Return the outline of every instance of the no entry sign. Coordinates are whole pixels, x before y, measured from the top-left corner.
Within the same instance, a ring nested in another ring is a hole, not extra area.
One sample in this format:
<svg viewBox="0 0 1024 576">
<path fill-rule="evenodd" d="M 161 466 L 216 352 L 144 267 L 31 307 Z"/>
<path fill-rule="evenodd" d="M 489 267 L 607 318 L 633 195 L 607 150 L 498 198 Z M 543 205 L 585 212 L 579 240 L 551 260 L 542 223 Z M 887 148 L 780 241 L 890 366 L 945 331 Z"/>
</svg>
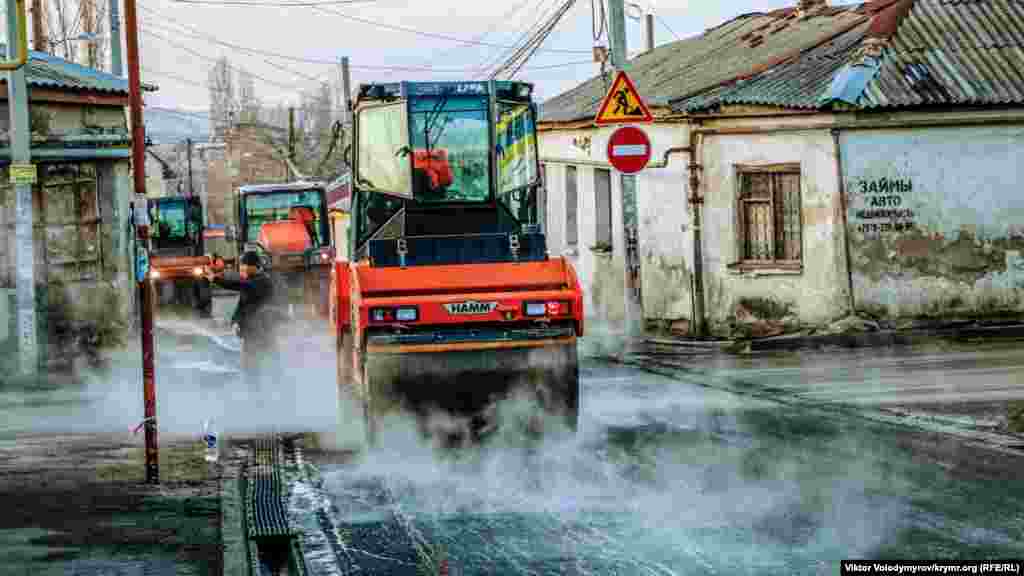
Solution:
<svg viewBox="0 0 1024 576">
<path fill-rule="evenodd" d="M 632 126 L 626 126 L 616 130 L 609 139 L 607 147 L 607 157 L 612 166 L 621 172 L 627 174 L 635 173 L 644 169 L 651 157 L 651 147 L 649 138 L 643 130 Z"/>
</svg>

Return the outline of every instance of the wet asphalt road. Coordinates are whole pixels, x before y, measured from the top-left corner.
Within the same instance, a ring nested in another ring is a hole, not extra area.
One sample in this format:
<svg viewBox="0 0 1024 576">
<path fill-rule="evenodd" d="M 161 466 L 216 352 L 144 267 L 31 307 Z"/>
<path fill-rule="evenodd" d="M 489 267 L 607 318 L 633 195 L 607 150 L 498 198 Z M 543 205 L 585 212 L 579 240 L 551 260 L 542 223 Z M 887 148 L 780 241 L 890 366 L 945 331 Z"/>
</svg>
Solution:
<svg viewBox="0 0 1024 576">
<path fill-rule="evenodd" d="M 448 554 L 452 574 L 838 574 L 838 560 L 853 558 L 1019 558 L 1024 556 L 1024 460 L 982 454 L 930 437 L 856 420 L 830 419 L 622 367 L 590 363 L 583 372 L 583 431 L 577 442 L 544 446 L 533 452 L 506 445 L 443 461 L 399 441 L 360 465 L 338 466 L 326 474 L 342 533 L 350 535 L 351 556 L 344 561 L 369 573 L 414 574 L 418 548 Z M 983 471 L 972 465 L 986 459 Z"/>
<path fill-rule="evenodd" d="M 702 387 L 707 368 L 671 379 L 627 367 L 589 361 L 582 368 L 581 432 L 576 439 L 530 446 L 513 436 L 472 451 L 441 455 L 411 441 L 399 426 L 380 449 L 359 463 L 321 465 L 326 491 L 335 508 L 331 518 L 346 544 L 336 555 L 336 573 L 413 574 L 426 559 L 447 556 L 452 574 L 838 574 L 838 560 L 850 558 L 1024 558 L 1024 458 L 988 452 L 947 439 L 847 417 L 836 417 Z M 331 430 L 337 425 L 338 410 L 329 337 L 307 333 L 286 359 L 296 376 L 270 397 L 247 392 L 237 373 L 238 361 L 230 339 L 167 325 L 158 334 L 158 408 L 162 431 L 198 434 L 201 420 L 212 415 L 226 431 Z M 136 358 L 128 352 L 122 365 L 95 377 L 92 383 L 62 397 L 40 395 L 14 409 L 9 398 L 1 408 L 5 430 L 40 422 L 53 429 L 131 426 L 142 412 Z M 905 361 L 871 369 L 871 379 L 897 378 L 911 388 L 923 388 L 937 376 L 905 352 Z M 971 371 L 993 361 L 992 351 L 978 351 L 974 363 L 969 348 L 943 367 L 944 378 L 978 379 Z M 709 366 L 729 377 L 780 377 L 763 363 L 755 366 Z M 814 378 L 798 370 L 790 377 L 813 388 Z M 847 383 L 857 384 L 859 367 L 849 363 Z M 1019 354 L 1010 347 L 1001 353 L 1003 359 Z M 775 368 L 794 370 L 780 358 Z M 816 364 L 803 359 L 810 375 Z"/>
</svg>

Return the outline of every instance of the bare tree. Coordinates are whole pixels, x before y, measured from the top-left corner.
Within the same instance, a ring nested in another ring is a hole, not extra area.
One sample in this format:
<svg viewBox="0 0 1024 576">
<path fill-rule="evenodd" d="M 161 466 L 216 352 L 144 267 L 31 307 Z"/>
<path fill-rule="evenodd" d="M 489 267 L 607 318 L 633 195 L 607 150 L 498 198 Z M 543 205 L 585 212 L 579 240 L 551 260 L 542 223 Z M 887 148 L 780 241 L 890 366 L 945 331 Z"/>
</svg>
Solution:
<svg viewBox="0 0 1024 576">
<path fill-rule="evenodd" d="M 250 72 L 244 69 L 238 68 L 238 75 L 240 120 L 244 122 L 254 122 L 258 120 L 259 114 L 259 103 L 256 95 L 254 78 Z"/>
<path fill-rule="evenodd" d="M 235 96 L 234 85 L 230 65 L 226 57 L 221 57 L 210 71 L 208 79 L 210 107 L 211 130 L 217 139 L 222 139 L 228 129 L 237 118 L 238 105 Z"/>
</svg>

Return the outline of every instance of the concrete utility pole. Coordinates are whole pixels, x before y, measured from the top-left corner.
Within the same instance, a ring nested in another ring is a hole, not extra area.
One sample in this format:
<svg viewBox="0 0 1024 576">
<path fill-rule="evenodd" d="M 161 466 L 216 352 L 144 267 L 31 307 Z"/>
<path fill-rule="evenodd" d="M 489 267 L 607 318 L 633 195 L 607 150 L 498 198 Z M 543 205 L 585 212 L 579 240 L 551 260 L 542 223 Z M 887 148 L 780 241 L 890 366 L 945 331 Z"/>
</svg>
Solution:
<svg viewBox="0 0 1024 576">
<path fill-rule="evenodd" d="M 153 330 L 153 291 L 149 277 L 144 277 L 138 283 L 141 311 L 141 340 L 143 369 L 146 483 L 159 484 L 158 448 L 157 430 Z M 135 197 L 146 196 L 145 163 L 145 132 L 143 121 L 136 5 L 136 0 L 125 0 L 125 14 L 130 114 L 132 134 L 132 166 Z M 150 240 L 148 226 L 138 226 L 138 239 L 140 249 L 148 251 Z"/>
<path fill-rule="evenodd" d="M 655 47 L 654 36 L 655 27 L 654 22 L 654 13 L 647 13 L 645 16 L 645 34 L 646 52 L 653 51 Z"/>
<path fill-rule="evenodd" d="M 110 49 L 111 59 L 111 73 L 116 76 L 121 76 L 123 72 L 121 44 L 121 30 L 119 8 L 118 0 L 109 0 Z"/>
<path fill-rule="evenodd" d="M 192 142 L 191 138 L 187 138 L 187 161 L 188 171 L 189 193 L 189 197 L 193 197 L 194 195 L 193 177 L 192 170 Z"/>
<path fill-rule="evenodd" d="M 342 80 L 342 98 L 343 120 L 346 125 L 351 123 L 349 104 L 351 96 L 351 85 L 349 63 L 349 59 L 347 56 L 342 58 L 341 64 Z"/>
<path fill-rule="evenodd" d="M 617 72 L 625 70 L 627 65 L 627 48 L 625 14 L 624 0 L 608 0 L 609 14 L 609 37 L 611 48 L 611 65 Z"/>
<path fill-rule="evenodd" d="M 294 107 L 289 107 L 288 128 L 288 166 L 294 174 L 295 148 L 295 125 L 294 121 L 295 117 L 294 111 L 295 113 Z"/>
<path fill-rule="evenodd" d="M 29 103 L 25 66 L 6 73 L 10 120 L 11 178 L 14 183 L 16 221 L 15 232 L 16 300 L 16 313 L 19 356 L 19 370 L 22 376 L 35 376 L 38 368 L 38 349 L 35 292 L 35 258 L 33 240 L 33 195 L 32 186 L 36 178 L 36 167 L 31 163 L 31 141 Z M 17 1 L 7 0 L 7 60 L 16 60 L 19 29 Z"/>
<path fill-rule="evenodd" d="M 32 21 L 33 49 L 42 52 L 48 52 L 49 46 L 45 25 L 46 6 L 44 0 L 32 0 L 31 7 Z"/>
</svg>

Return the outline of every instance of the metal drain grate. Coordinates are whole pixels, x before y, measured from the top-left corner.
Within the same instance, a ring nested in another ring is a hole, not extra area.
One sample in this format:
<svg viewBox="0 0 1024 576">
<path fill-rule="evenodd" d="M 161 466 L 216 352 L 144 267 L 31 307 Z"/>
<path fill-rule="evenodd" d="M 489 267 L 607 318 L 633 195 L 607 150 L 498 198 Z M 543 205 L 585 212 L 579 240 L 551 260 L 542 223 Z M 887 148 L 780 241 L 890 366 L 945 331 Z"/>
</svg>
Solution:
<svg viewBox="0 0 1024 576">
<path fill-rule="evenodd" d="M 281 464 L 278 443 L 276 438 L 257 440 L 247 469 L 248 484 L 247 505 L 248 534 L 250 538 L 290 537 L 292 535 L 284 505 L 283 485 L 280 469 Z"/>
</svg>

